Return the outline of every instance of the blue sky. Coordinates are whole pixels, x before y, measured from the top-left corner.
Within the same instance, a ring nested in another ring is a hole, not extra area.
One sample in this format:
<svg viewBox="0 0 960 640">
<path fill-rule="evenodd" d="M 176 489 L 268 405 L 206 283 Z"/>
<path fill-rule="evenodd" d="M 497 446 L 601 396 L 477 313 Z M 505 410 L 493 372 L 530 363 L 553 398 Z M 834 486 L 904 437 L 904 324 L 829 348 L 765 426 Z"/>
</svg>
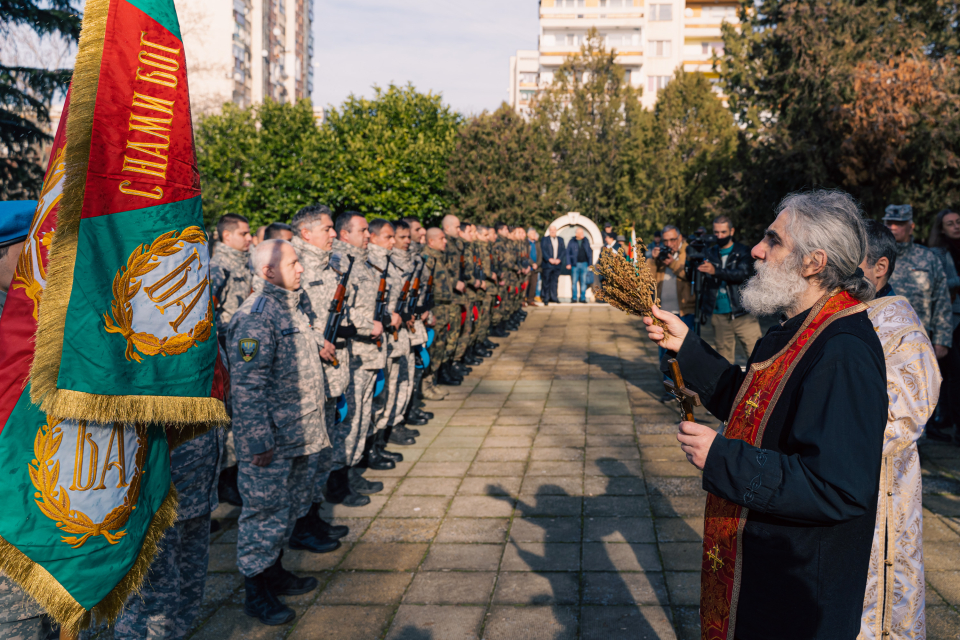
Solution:
<svg viewBox="0 0 960 640">
<path fill-rule="evenodd" d="M 518 49 L 536 49 L 539 27 L 538 0 L 314 0 L 314 103 L 325 107 L 330 103 L 338 106 L 350 93 L 370 97 L 372 85 L 404 84 L 410 81 L 418 90 L 442 93 L 445 102 L 465 115 L 495 109 L 508 98 L 510 56 Z"/>
</svg>

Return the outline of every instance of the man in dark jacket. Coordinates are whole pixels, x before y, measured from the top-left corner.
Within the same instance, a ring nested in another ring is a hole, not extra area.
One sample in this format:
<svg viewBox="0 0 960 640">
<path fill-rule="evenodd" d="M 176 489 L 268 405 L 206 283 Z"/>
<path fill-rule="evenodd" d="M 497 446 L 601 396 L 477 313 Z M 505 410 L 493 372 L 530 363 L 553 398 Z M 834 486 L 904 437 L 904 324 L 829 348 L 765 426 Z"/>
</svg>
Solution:
<svg viewBox="0 0 960 640">
<path fill-rule="evenodd" d="M 700 305 L 701 323 L 711 322 L 715 332 L 715 350 L 729 362 L 735 362 L 736 343 L 739 342 L 744 351 L 746 358 L 750 357 L 756 343 L 762 337 L 758 320 L 744 309 L 740 295 L 740 285 L 753 275 L 753 267 L 749 249 L 744 245 L 733 240 L 735 230 L 728 216 L 718 216 L 713 223 L 713 231 L 718 243 L 707 249 L 707 260 L 698 267 L 704 276 Z"/>
<path fill-rule="evenodd" d="M 541 247 L 543 278 L 541 298 L 545 305 L 551 302 L 558 303 L 558 280 L 561 273 L 566 268 L 566 247 L 563 238 L 558 237 L 556 227 L 551 225 L 548 230 L 548 235 L 541 239 Z"/>
<path fill-rule="evenodd" d="M 586 303 L 586 291 L 588 279 L 589 268 L 593 263 L 593 253 L 591 245 L 585 237 L 583 228 L 577 227 L 575 238 L 570 240 L 567 247 L 567 263 L 566 268 L 572 279 L 571 286 L 571 302 Z"/>
</svg>

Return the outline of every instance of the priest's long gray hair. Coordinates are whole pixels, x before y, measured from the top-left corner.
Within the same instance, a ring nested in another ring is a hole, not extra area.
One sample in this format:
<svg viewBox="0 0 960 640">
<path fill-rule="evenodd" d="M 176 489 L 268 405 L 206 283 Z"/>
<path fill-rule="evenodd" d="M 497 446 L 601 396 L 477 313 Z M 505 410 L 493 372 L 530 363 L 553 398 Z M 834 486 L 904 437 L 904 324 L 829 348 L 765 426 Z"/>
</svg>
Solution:
<svg viewBox="0 0 960 640">
<path fill-rule="evenodd" d="M 822 272 L 816 276 L 820 286 L 828 292 L 840 287 L 862 302 L 872 300 L 876 293 L 875 286 L 863 277 L 859 267 L 867 253 L 868 245 L 867 235 L 860 208 L 852 196 L 840 190 L 816 190 L 788 195 L 779 205 L 778 212 L 789 212 L 787 230 L 795 246 L 793 256 L 799 266 L 805 257 L 818 250 L 825 252 L 827 263 Z"/>
</svg>

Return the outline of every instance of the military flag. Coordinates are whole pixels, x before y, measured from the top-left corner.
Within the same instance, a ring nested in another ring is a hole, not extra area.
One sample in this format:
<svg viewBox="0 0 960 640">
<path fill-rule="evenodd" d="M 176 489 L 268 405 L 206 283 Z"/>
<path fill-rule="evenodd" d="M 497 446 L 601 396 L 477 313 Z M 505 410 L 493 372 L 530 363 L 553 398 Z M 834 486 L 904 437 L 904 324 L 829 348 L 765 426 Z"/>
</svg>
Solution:
<svg viewBox="0 0 960 640">
<path fill-rule="evenodd" d="M 227 421 L 222 402 L 223 382 L 209 292 L 207 238 L 203 227 L 182 45 L 173 0 L 87 0 L 74 75 L 31 228 L 23 248 L 0 323 L 0 459 L 5 491 L 0 493 L 0 569 L 32 596 L 65 628 L 76 633 L 94 618 L 114 619 L 131 592 L 139 588 L 164 531 L 176 519 L 176 492 L 170 481 L 169 447 L 215 423 Z"/>
</svg>

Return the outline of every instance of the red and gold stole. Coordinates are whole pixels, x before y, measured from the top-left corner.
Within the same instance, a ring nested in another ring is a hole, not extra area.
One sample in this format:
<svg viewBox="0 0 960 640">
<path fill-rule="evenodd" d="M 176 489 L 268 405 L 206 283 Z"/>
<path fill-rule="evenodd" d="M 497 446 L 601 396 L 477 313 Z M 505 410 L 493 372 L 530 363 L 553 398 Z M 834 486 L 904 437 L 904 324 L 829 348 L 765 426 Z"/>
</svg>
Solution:
<svg viewBox="0 0 960 640">
<path fill-rule="evenodd" d="M 769 417 L 796 365 L 813 342 L 832 321 L 868 308 L 845 292 L 826 295 L 813 307 L 793 340 L 774 356 L 766 361 L 752 364 L 749 373 L 742 384 L 724 434 L 725 438 L 742 440 L 751 445 L 759 446 Z M 705 511 L 700 611 L 702 640 L 733 640 L 742 569 L 742 533 L 750 510 L 709 493 Z M 745 496 L 759 487 L 745 487 Z"/>
</svg>

